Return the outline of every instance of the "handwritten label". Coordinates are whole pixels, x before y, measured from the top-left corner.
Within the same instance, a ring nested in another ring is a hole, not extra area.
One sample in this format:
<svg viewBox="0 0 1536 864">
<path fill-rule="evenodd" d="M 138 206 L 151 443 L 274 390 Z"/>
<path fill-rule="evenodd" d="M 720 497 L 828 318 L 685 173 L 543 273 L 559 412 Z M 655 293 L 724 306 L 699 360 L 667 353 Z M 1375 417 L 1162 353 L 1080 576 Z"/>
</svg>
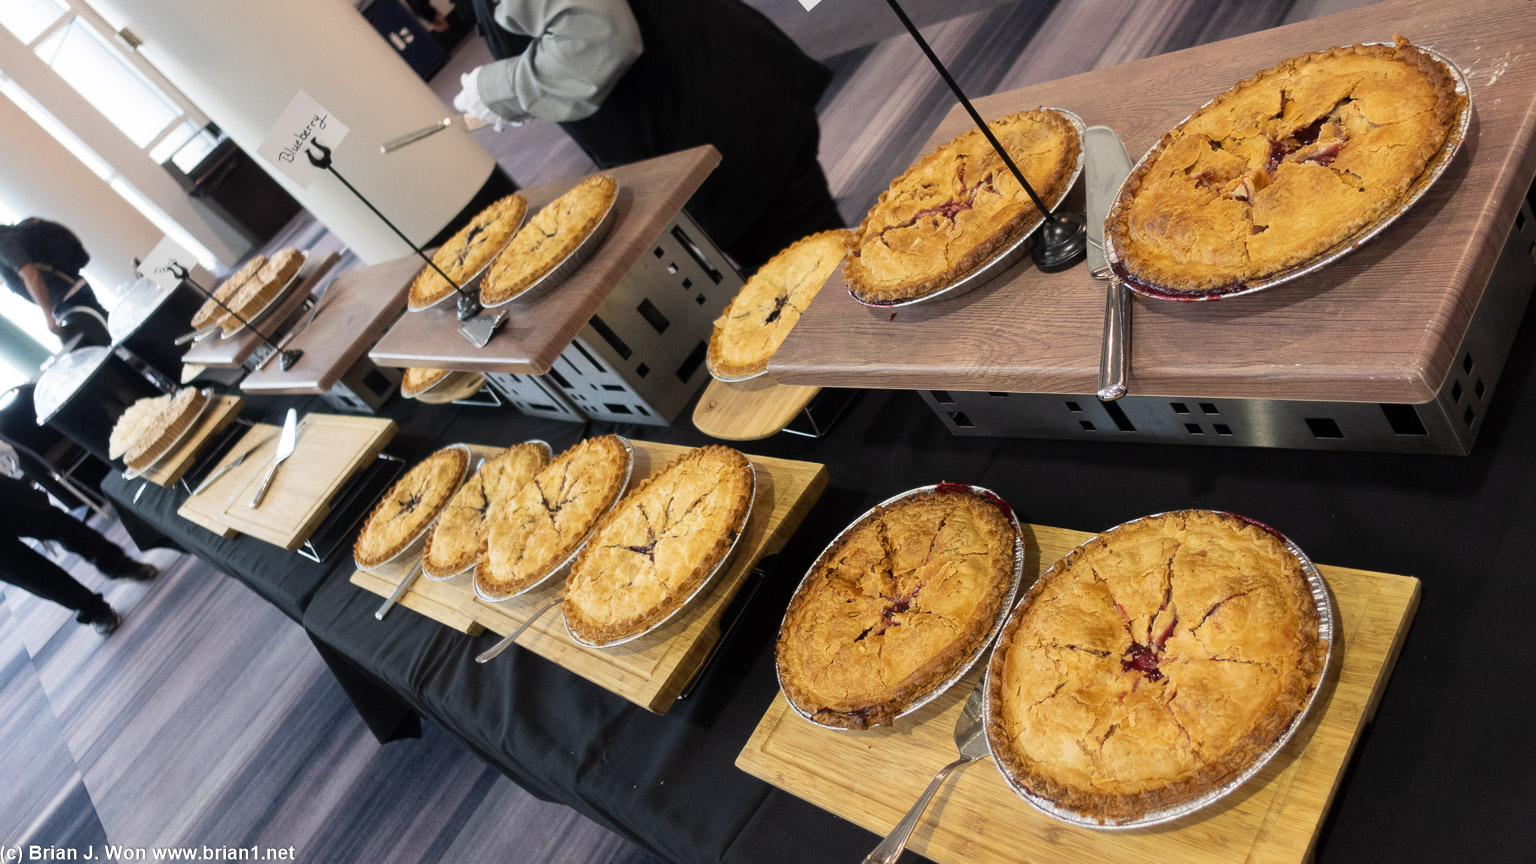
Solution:
<svg viewBox="0 0 1536 864">
<path fill-rule="evenodd" d="M 348 127 L 301 89 L 273 126 L 258 149 L 258 154 L 278 168 L 287 177 L 305 190 L 319 170 L 308 160 L 313 144 L 320 144 L 333 150 L 338 147 L 349 131 Z"/>
<path fill-rule="evenodd" d="M 139 272 L 152 280 L 163 290 L 171 290 L 181 281 L 172 272 L 171 264 L 178 264 L 190 273 L 197 267 L 198 262 L 195 256 L 171 238 L 165 237 L 141 261 Z"/>
</svg>

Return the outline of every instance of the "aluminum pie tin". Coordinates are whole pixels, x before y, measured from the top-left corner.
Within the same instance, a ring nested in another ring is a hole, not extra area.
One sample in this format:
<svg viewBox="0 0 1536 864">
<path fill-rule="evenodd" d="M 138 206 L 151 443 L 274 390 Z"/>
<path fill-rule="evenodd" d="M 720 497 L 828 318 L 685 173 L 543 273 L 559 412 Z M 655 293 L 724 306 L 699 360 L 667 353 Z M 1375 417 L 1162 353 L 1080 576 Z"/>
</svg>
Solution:
<svg viewBox="0 0 1536 864">
<path fill-rule="evenodd" d="M 508 594 L 497 596 L 483 589 L 478 579 L 474 579 L 472 583 L 475 595 L 480 599 L 491 603 L 502 602 L 529 593 L 548 583 L 554 577 L 564 575 L 594 533 L 603 516 L 620 501 L 628 490 L 633 475 L 634 459 L 634 447 L 628 439 L 615 435 L 626 450 L 628 458 L 623 480 L 620 487 L 613 500 L 594 523 L 592 527 L 566 558 L 530 585 Z"/>
<path fill-rule="evenodd" d="M 604 213 L 585 238 L 553 268 L 516 295 L 493 303 L 482 301 L 483 307 L 489 309 L 502 307 L 517 301 L 530 301 L 543 296 L 569 279 L 592 257 L 605 239 L 615 222 L 616 208 L 620 188 L 615 180 L 614 194 Z M 492 263 L 505 253 L 505 248 Z"/>
<path fill-rule="evenodd" d="M 301 263 L 280 290 L 264 305 L 253 313 L 248 315 L 241 315 L 251 327 L 255 327 L 283 301 L 288 297 L 290 293 L 299 282 L 304 270 L 309 265 L 310 257 L 309 251 L 299 250 Z M 221 338 L 232 338 L 249 329 L 245 324 L 241 324 L 238 328 Z M 214 323 L 214 332 L 223 332 L 220 323 Z"/>
<path fill-rule="evenodd" d="M 474 296 L 478 296 L 478 286 L 491 266 L 525 223 L 528 215 L 528 208 L 525 203 L 524 211 L 508 238 L 485 263 L 466 278 L 462 280 L 459 287 Z M 450 289 L 446 294 L 426 304 L 416 305 L 408 299 L 407 310 L 413 312 L 423 311 L 443 304 L 460 296 L 458 291 Z M 431 265 L 424 264 L 417 276 L 431 269 Z"/>
<path fill-rule="evenodd" d="M 451 403 L 472 395 L 484 387 L 488 383 L 482 373 L 470 371 L 468 372 L 453 372 L 427 388 L 409 397 L 423 404 L 438 405 Z"/>
<path fill-rule="evenodd" d="M 1177 820 L 1203 809 L 1231 794 L 1260 772 L 1288 743 L 1303 724 L 1316 702 L 1335 663 L 1335 614 L 1331 595 L 1324 579 L 1309 557 L 1290 539 L 1270 526 L 1245 516 L 1225 511 L 1203 511 L 1231 517 L 1261 529 L 1281 540 L 1296 560 L 1305 575 L 1319 616 L 1318 637 L 1327 647 L 1317 681 L 1305 703 L 1282 733 L 1243 770 L 1222 785 L 1188 801 L 1132 819 L 1116 822 L 1102 823 L 1062 807 L 1030 790 L 1020 779 L 1012 775 L 1004 762 L 995 757 L 997 748 L 991 739 L 991 729 L 998 710 L 992 703 L 993 677 L 997 668 L 993 661 L 988 664 L 983 712 L 989 748 L 994 754 L 993 762 L 1009 787 L 1026 802 L 1052 818 L 1077 826 L 1100 830 L 1123 830 L 1145 828 Z M 1095 535 L 1072 549 L 1041 575 L 1010 616 L 1002 638 L 1008 638 L 1022 611 L 1049 576 L 1062 564 L 1076 557 L 1086 545 L 1106 533 L 1168 515 L 1165 511 L 1134 519 Z"/>
<path fill-rule="evenodd" d="M 438 449 L 434 453 L 449 449 L 458 449 L 464 452 L 466 459 L 463 472 L 454 490 L 450 493 L 443 506 L 434 516 L 400 551 L 376 565 L 365 567 L 354 559 L 357 569 L 366 572 L 373 571 L 387 566 L 401 558 L 420 551 L 428 533 L 435 525 L 438 517 L 467 478 L 471 469 L 471 465 L 475 457 L 466 443 L 454 443 Z M 393 491 L 400 481 L 398 478 L 386 491 L 386 495 Z M 374 511 L 370 511 L 363 524 L 365 531 Z M 407 469 L 400 479 L 408 475 L 411 469 Z"/>
<path fill-rule="evenodd" d="M 1440 151 L 1425 167 L 1404 199 L 1395 207 L 1320 255 L 1258 281 L 1195 291 L 1177 289 L 1134 275 L 1123 262 L 1115 249 L 1111 231 L 1105 230 L 1103 247 L 1107 261 L 1118 279 L 1132 292 L 1147 298 L 1180 302 L 1199 302 L 1252 294 L 1305 276 L 1336 262 L 1378 235 L 1411 208 L 1442 175 L 1459 151 L 1469 128 L 1473 109 L 1469 82 L 1461 68 L 1439 51 L 1419 45 L 1413 45 L 1440 63 L 1455 81 L 1455 92 L 1465 100 Z M 1133 167 L 1110 206 L 1112 213 L 1127 194 L 1128 185 L 1158 149 L 1155 144 Z M 1218 95 L 1174 126 L 1178 129 L 1222 94 Z M 1391 45 L 1377 42 L 1368 45 Z"/>
<path fill-rule="evenodd" d="M 425 550 L 423 550 L 423 564 L 421 576 L 430 581 L 441 582 L 451 580 L 461 575 L 468 574 L 472 576 L 478 562 L 478 554 L 475 562 L 467 567 L 444 576 L 434 576 L 426 570 L 425 557 Z M 531 439 L 520 444 L 535 444 L 542 447 L 548 460 L 552 455 L 552 448 L 548 443 L 540 439 Z M 464 482 L 468 482 L 493 456 L 489 458 L 482 458 L 474 468 L 466 474 Z M 437 520 L 434 520 L 433 527 L 435 531 Z M 450 496 L 449 502 L 450 506 L 453 500 Z M 485 520 L 482 516 L 482 525 Z M 463 483 L 459 486 L 462 490 Z"/>
<path fill-rule="evenodd" d="M 570 628 L 562 606 L 562 618 L 567 634 L 573 642 L 591 648 L 612 648 L 641 638 L 660 629 L 682 613 L 713 584 L 717 576 L 724 571 L 732 560 L 749 523 L 750 516 L 756 502 L 756 467 L 748 458 L 748 463 L 752 474 L 751 495 L 748 506 L 736 528 L 736 535 L 725 554 L 699 586 L 669 614 L 641 632 L 604 643 L 586 641 L 575 634 Z"/>
<path fill-rule="evenodd" d="M 174 451 L 198 425 L 203 417 L 212 407 L 216 403 L 217 399 L 211 388 L 201 388 L 200 392 L 205 396 L 205 402 L 182 431 L 171 440 L 164 450 L 154 461 L 141 469 L 125 468 L 122 476 L 125 481 L 137 479 L 150 471 Z"/>
<path fill-rule="evenodd" d="M 861 299 L 850 286 L 848 293 L 857 302 L 867 307 L 881 309 L 895 309 L 963 295 L 986 283 L 1024 258 L 1027 252 L 1027 241 L 1045 220 L 1044 215 L 1037 213 L 1036 219 L 1015 241 L 997 253 L 987 262 L 974 271 L 945 287 L 919 297 L 894 301 L 873 301 Z M 1069 121 L 1076 133 L 1079 145 L 1078 157 L 1060 196 L 1049 204 L 1053 213 L 1076 185 L 1084 167 L 1086 151 L 1083 144 L 1086 128 L 1082 119 L 1075 113 L 1061 108 L 1048 107 L 1040 109 L 1057 113 Z"/>
<path fill-rule="evenodd" d="M 764 363 L 764 368 L 756 372 L 740 375 L 733 375 L 723 374 L 716 371 L 710 361 L 709 357 L 714 352 L 709 352 L 706 356 L 706 368 L 713 379 L 725 383 L 737 383 L 752 380 L 768 374 L 766 359 Z M 847 252 L 835 267 L 834 271 L 841 268 L 842 262 L 846 260 Z M 711 345 L 713 344 L 714 334 L 712 329 L 711 338 Z M 738 298 L 740 290 L 744 290 L 746 286 L 745 283 L 738 292 Z M 771 359 L 772 353 L 776 353 L 776 347 L 774 352 L 770 352 L 769 359 Z M 736 298 L 733 298 L 732 304 L 733 306 Z M 828 279 L 832 278 L 830 273 Z M 818 296 L 820 290 L 818 287 Z M 750 282 L 750 278 L 746 281 Z"/>
<path fill-rule="evenodd" d="M 791 597 L 790 604 L 805 590 L 806 582 L 836 545 L 850 532 L 879 509 L 919 495 L 942 490 L 947 492 L 967 491 L 1003 508 L 1008 518 L 1014 533 L 1013 567 L 1005 602 L 1000 604 L 998 613 L 986 636 L 971 655 L 962 662 L 952 674 L 931 690 L 908 704 L 893 719 L 900 719 L 924 707 L 959 682 L 988 651 L 1009 618 L 1022 583 L 1026 554 L 1022 531 L 1017 515 L 1002 497 L 988 488 L 962 483 L 941 483 L 916 488 L 888 498 L 861 514 L 833 538 L 818 556 L 802 578 Z M 778 654 L 775 649 L 775 670 L 776 680 L 787 704 L 800 716 L 817 726 L 842 732 L 859 731 L 819 722 L 789 697 L 783 686 Z"/>
</svg>

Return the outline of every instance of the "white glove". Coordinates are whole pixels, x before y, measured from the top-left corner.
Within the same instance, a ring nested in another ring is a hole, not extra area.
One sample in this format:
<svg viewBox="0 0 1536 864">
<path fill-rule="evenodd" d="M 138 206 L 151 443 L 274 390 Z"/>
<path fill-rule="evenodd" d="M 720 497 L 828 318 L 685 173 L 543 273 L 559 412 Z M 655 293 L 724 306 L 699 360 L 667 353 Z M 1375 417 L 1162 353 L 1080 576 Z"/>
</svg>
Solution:
<svg viewBox="0 0 1536 864">
<path fill-rule="evenodd" d="M 492 110 L 482 101 L 478 90 L 477 79 L 480 72 L 484 67 L 477 67 L 469 72 L 461 75 L 461 92 L 453 99 L 453 107 L 459 112 L 471 115 L 492 125 L 498 133 L 508 125 L 518 126 L 522 124 L 507 120 Z"/>
</svg>

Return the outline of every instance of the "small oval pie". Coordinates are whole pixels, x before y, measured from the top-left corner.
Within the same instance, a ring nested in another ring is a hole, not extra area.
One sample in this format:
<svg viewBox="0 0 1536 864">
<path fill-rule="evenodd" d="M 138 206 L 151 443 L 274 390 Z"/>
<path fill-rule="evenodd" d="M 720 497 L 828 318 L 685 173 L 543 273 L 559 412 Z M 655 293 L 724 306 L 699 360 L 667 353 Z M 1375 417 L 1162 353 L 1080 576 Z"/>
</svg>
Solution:
<svg viewBox="0 0 1536 864">
<path fill-rule="evenodd" d="M 369 516 L 354 545 L 354 559 L 359 568 L 370 569 L 388 562 L 412 544 L 442 511 L 462 483 L 468 463 L 468 449 L 461 445 L 453 445 L 435 452 L 407 471 L 381 499 Z"/>
<path fill-rule="evenodd" d="M 488 525 L 495 517 L 532 478 L 549 463 L 549 448 L 541 442 L 527 442 L 506 448 L 485 462 L 473 476 L 461 486 L 438 518 L 427 538 L 423 553 L 423 573 L 430 578 L 445 579 L 472 567 L 484 549 Z"/>
<path fill-rule="evenodd" d="M 714 324 L 707 356 L 707 366 L 714 377 L 733 379 L 758 374 L 766 369 L 768 361 L 845 256 L 853 238 L 853 233 L 844 229 L 813 234 L 795 242 L 762 266 L 744 285 Z"/>
<path fill-rule="evenodd" d="M 593 232 L 614 201 L 618 183 L 610 176 L 596 175 L 587 178 L 545 206 L 522 227 L 492 263 L 482 286 L 482 301 L 487 304 L 503 303 L 517 297 L 555 268 Z"/>
<path fill-rule="evenodd" d="M 433 254 L 432 263 L 461 286 L 492 260 L 513 235 L 526 213 L 527 201 L 521 194 L 513 194 L 500 199 L 479 213 Z M 415 309 L 427 307 L 454 293 L 454 288 L 433 267 L 423 267 L 409 289 L 409 306 Z"/>
</svg>

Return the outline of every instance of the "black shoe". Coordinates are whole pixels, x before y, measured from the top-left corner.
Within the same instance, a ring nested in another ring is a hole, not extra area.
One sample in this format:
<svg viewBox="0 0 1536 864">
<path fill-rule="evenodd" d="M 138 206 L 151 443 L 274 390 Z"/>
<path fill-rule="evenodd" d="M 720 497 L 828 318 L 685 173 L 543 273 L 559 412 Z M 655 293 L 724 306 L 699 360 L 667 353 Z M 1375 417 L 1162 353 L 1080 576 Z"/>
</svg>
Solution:
<svg viewBox="0 0 1536 864">
<path fill-rule="evenodd" d="M 121 624 L 121 616 L 109 606 L 102 611 L 92 616 L 89 622 L 98 634 L 103 637 L 111 635 Z"/>
<path fill-rule="evenodd" d="M 162 574 L 160 569 L 146 562 L 138 562 L 130 571 L 111 577 L 135 582 L 149 582 Z"/>
</svg>

